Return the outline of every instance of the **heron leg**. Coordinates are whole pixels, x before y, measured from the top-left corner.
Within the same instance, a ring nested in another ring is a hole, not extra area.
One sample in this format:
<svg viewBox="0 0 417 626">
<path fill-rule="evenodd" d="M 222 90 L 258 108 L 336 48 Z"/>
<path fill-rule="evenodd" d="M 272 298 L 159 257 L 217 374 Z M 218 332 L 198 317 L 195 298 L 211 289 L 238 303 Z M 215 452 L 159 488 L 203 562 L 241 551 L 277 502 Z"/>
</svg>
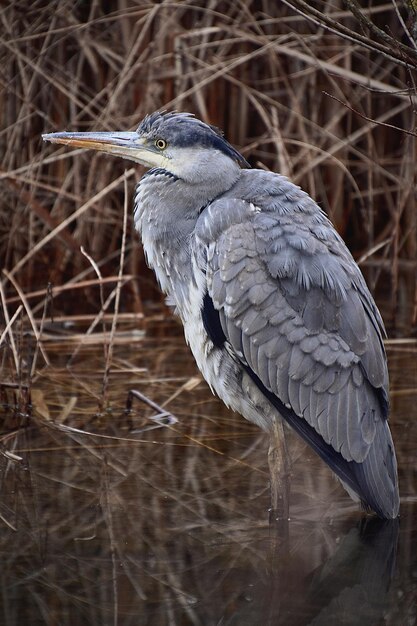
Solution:
<svg viewBox="0 0 417 626">
<path fill-rule="evenodd" d="M 289 516 L 289 482 L 290 466 L 286 442 L 284 426 L 281 419 L 275 419 L 270 436 L 270 444 L 268 454 L 268 459 L 270 474 L 271 496 L 271 520 L 288 520 Z"/>
</svg>

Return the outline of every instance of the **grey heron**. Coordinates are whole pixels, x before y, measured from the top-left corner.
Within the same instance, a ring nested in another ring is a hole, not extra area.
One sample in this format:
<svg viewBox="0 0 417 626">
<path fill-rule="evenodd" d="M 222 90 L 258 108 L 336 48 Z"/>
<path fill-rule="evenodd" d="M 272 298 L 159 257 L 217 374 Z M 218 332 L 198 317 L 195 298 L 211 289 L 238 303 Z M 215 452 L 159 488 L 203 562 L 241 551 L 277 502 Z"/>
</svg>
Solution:
<svg viewBox="0 0 417 626">
<path fill-rule="evenodd" d="M 188 113 L 156 112 L 145 117 L 135 132 L 65 132 L 42 135 L 46 141 L 97 150 L 134 161 L 150 168 L 137 183 L 134 202 L 134 223 L 141 237 L 147 261 L 183 323 L 186 338 L 202 375 L 224 403 L 270 434 L 272 506 L 287 515 L 288 503 L 285 475 L 288 471 L 282 420 L 291 426 L 331 468 L 352 498 L 382 518 L 397 518 L 399 507 L 396 455 L 388 423 L 389 406 L 387 361 L 383 343 L 384 323 L 357 264 L 326 215 L 309 195 L 280 174 L 250 168 L 244 157 L 225 139 L 222 132 Z"/>
</svg>

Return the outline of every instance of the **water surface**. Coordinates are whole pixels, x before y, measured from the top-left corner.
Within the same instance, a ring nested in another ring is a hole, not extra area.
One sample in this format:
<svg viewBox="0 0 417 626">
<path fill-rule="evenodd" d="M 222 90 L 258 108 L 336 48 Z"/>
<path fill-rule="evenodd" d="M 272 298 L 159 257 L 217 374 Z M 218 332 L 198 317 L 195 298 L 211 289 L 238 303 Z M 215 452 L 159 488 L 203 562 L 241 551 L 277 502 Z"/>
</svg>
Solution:
<svg viewBox="0 0 417 626">
<path fill-rule="evenodd" d="M 16 391 L 4 392 L 2 413 L 0 534 L 2 603 L 0 622 L 9 625 L 203 625 L 381 625 L 416 625 L 417 565 L 416 469 L 417 429 L 417 349 L 411 342 L 388 347 L 392 392 L 392 429 L 398 453 L 402 501 L 400 523 L 384 523 L 362 514 L 319 459 L 294 435 L 289 435 L 291 462 L 291 519 L 286 529 L 268 522 L 269 493 L 266 436 L 242 418 L 226 410 L 200 379 L 180 333 L 172 326 L 169 340 L 157 333 L 119 335 L 105 392 L 105 410 L 99 410 L 103 397 L 103 371 L 105 360 L 102 346 L 93 343 L 83 347 L 66 367 L 77 343 L 69 340 L 50 340 L 45 346 L 53 364 L 39 373 L 32 384 L 32 414 L 23 419 L 11 411 Z M 170 412 L 177 419 L 153 421 L 155 410 L 134 399 L 131 415 L 124 412 L 128 390 L 135 388 Z"/>
</svg>

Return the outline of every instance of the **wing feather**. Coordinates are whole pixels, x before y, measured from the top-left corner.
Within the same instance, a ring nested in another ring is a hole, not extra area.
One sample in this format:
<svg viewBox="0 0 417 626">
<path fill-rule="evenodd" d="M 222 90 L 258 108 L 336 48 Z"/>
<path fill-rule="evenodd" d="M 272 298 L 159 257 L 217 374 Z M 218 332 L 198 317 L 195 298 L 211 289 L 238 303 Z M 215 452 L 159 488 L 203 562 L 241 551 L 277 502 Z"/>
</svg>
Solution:
<svg viewBox="0 0 417 626">
<path fill-rule="evenodd" d="M 295 201 L 291 215 L 286 203 L 269 198 L 260 209 L 245 201 L 223 198 L 212 204 L 209 211 L 210 229 L 204 221 L 197 233 L 198 243 L 212 246 L 204 264 L 209 294 L 219 315 L 226 338 L 245 370 L 280 414 L 303 436 L 337 473 L 366 503 L 383 516 L 395 516 L 398 509 L 395 456 L 386 420 L 388 409 L 388 376 L 382 337 L 384 332 L 381 319 L 361 274 L 341 239 L 313 201 L 292 191 Z M 386 494 L 381 499 L 375 490 L 383 483 Z"/>
</svg>

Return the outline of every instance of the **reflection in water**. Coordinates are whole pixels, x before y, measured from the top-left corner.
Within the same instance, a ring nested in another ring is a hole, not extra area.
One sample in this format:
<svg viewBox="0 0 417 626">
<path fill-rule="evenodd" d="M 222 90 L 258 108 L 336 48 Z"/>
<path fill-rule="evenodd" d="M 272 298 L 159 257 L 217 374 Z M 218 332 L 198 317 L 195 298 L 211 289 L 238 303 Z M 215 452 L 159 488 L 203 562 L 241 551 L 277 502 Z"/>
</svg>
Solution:
<svg viewBox="0 0 417 626">
<path fill-rule="evenodd" d="M 305 580 L 299 582 L 299 574 L 295 573 L 294 580 L 298 580 L 299 586 L 289 590 L 286 581 L 292 566 L 290 554 L 287 562 L 279 565 L 279 575 L 278 590 L 273 590 L 272 597 L 269 602 L 269 611 L 274 607 L 275 616 L 264 621 L 269 624 L 300 624 L 312 626 L 333 626 L 337 624 L 344 624 L 352 626 L 360 624 L 378 624 L 386 612 L 389 605 L 389 590 L 394 572 L 396 556 L 399 525 L 398 520 L 384 521 L 373 518 L 360 523 L 352 528 L 340 538 L 338 547 L 330 557 Z"/>
<path fill-rule="evenodd" d="M 416 380 L 415 361 L 400 350 L 391 355 L 393 390 L 393 429 L 399 455 L 401 492 L 403 497 L 400 524 L 369 518 L 365 521 L 325 466 L 294 437 L 290 439 L 292 466 L 291 512 L 287 536 L 268 524 L 269 497 L 266 438 L 254 427 L 227 411 L 202 384 L 196 386 L 194 365 L 180 339 L 157 349 L 151 341 L 115 351 L 109 397 L 111 411 L 95 416 L 102 377 L 102 354 L 88 347 L 69 372 L 56 366 L 35 381 L 35 413 L 25 429 L 10 421 L 2 440 L 0 463 L 1 521 L 0 545 L 2 601 L 0 623 L 11 625 L 110 625 L 293 626 L 374 625 L 410 626 L 416 622 L 417 543 L 415 450 L 417 439 L 415 413 Z M 154 411 L 139 404 L 128 418 L 122 411 L 129 387 L 136 387 L 177 417 L 178 422 L 156 428 L 158 422 L 149 422 Z M 58 357 L 64 363 L 62 345 Z"/>
<path fill-rule="evenodd" d="M 385 613 L 389 604 L 388 594 L 395 569 L 399 524 L 399 520 L 387 521 L 372 519 L 359 528 L 352 529 L 343 539 L 339 548 L 335 554 L 323 567 L 319 574 L 318 580 L 315 579 L 312 586 L 313 596 L 318 598 L 318 605 L 322 608 L 318 616 L 311 622 L 312 626 L 341 623 L 346 624 L 367 624 L 378 623 Z"/>
</svg>

